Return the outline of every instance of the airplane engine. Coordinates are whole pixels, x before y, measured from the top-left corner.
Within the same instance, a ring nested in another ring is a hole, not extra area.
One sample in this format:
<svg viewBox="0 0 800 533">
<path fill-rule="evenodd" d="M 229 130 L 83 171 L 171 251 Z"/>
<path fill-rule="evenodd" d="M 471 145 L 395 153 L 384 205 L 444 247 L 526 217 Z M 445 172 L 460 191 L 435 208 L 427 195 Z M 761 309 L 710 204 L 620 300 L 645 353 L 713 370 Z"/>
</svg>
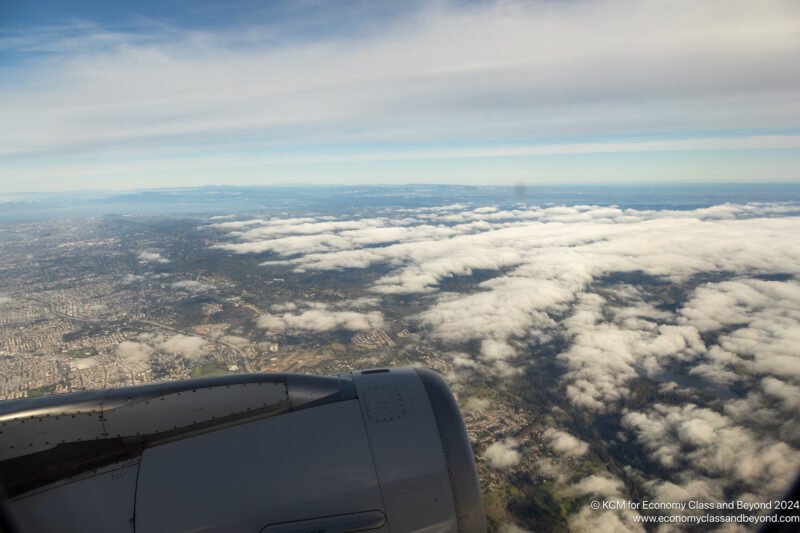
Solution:
<svg viewBox="0 0 800 533">
<path fill-rule="evenodd" d="M 472 450 L 456 402 L 442 377 L 425 369 L 375 369 L 329 377 L 288 374 L 244 374 L 0 402 L 0 475 L 11 516 L 21 532 L 56 531 L 148 532 L 215 531 L 276 533 L 415 532 L 485 532 L 486 526 Z"/>
</svg>

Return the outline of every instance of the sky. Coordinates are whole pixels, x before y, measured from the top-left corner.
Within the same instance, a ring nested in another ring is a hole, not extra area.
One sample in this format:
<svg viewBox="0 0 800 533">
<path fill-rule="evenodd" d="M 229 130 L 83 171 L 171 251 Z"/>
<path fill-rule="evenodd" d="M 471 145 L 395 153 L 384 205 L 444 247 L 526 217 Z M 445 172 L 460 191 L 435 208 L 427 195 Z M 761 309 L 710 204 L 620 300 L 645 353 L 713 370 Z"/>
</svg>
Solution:
<svg viewBox="0 0 800 533">
<path fill-rule="evenodd" d="M 463 184 L 580 184 L 675 182 L 800 182 L 800 44 L 800 4 L 790 0 L 695 0 L 651 1 L 616 0 L 451 2 L 181 1 L 70 2 L 6 0 L 0 8 L 0 193 L 86 189 L 120 189 L 209 185 L 458 183 Z"/>
</svg>

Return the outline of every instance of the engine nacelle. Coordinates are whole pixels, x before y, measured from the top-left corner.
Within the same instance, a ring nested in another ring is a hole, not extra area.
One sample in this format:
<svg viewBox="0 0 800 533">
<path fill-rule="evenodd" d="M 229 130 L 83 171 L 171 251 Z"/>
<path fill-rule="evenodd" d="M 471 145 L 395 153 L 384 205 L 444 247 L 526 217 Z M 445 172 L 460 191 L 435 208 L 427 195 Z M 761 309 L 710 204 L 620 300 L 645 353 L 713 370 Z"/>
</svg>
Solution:
<svg viewBox="0 0 800 533">
<path fill-rule="evenodd" d="M 130 532 L 185 531 L 240 531 L 270 533 L 421 532 L 484 532 L 486 528 L 473 453 L 455 401 L 443 379 L 432 371 L 420 369 L 375 369 L 332 377 L 285 374 L 246 374 L 0 402 L 0 477 L 9 498 L 8 506 L 22 531 Z"/>
</svg>

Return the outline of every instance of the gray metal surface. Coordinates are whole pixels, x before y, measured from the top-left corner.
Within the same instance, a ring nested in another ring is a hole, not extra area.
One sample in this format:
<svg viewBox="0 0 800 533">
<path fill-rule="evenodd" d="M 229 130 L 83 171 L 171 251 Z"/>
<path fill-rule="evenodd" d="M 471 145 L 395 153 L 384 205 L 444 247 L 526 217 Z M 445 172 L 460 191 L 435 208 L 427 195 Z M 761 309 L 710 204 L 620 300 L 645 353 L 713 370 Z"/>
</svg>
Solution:
<svg viewBox="0 0 800 533">
<path fill-rule="evenodd" d="M 103 399 L 107 392 L 106 390 L 97 390 L 72 393 L 67 395 L 63 394 L 10 400 L 0 401 L 0 423 L 9 421 L 24 417 L 34 417 L 48 415 L 77 414 L 91 412 L 100 413 Z"/>
<path fill-rule="evenodd" d="M 463 533 L 480 533 L 486 530 L 486 520 L 472 447 L 455 399 L 443 378 L 433 371 L 417 368 L 416 372 L 424 386 L 438 426 L 453 493 L 458 530 Z"/>
<path fill-rule="evenodd" d="M 36 491 L 14 501 L 11 507 L 24 533 L 49 533 L 53 532 L 76 533 L 92 532 L 125 533 L 133 533 L 133 517 L 138 461 L 131 461 L 121 464 L 116 464 L 80 477 L 67 483 L 60 483 Z"/>
<path fill-rule="evenodd" d="M 358 400 L 349 400 L 272 417 L 148 449 L 143 453 L 136 507 L 136 532 L 187 531 L 259 531 L 267 525 L 335 515 L 383 509 Z"/>
<path fill-rule="evenodd" d="M 261 531 L 268 533 L 424 532 L 485 533 L 485 523 L 471 448 L 456 404 L 445 382 L 434 372 L 410 369 L 378 369 L 334 377 L 274 374 L 238 375 L 13 401 L 0 403 L 0 480 L 11 497 L 9 508 L 23 520 L 29 531 L 138 531 Z"/>
<path fill-rule="evenodd" d="M 374 531 L 382 527 L 386 522 L 384 513 L 380 511 L 369 511 L 367 512 L 333 516 L 280 524 L 271 525 L 264 528 L 260 533 L 306 533 L 313 532 L 336 533 L 354 533 L 366 531 Z"/>
<path fill-rule="evenodd" d="M 454 502 L 447 467 L 437 425 L 425 390 L 418 375 L 411 369 L 398 369 L 380 373 L 354 373 L 353 377 L 359 397 L 389 527 L 394 533 L 423 531 L 427 533 L 458 532 Z"/>
<path fill-rule="evenodd" d="M 98 391 L 85 392 L 0 402 L 0 462 L 54 448 L 60 444 L 81 442 L 120 437 L 146 436 L 153 437 L 168 432 L 188 432 L 210 427 L 233 419 L 267 415 L 354 397 L 355 389 L 344 378 L 277 374 L 252 374 L 220 377 Z"/>
<path fill-rule="evenodd" d="M 294 374 L 289 374 L 286 378 L 286 384 L 288 392 L 288 399 L 292 409 L 296 409 L 316 405 L 321 402 L 325 402 L 332 398 L 341 399 L 351 399 L 355 397 L 355 391 L 352 386 L 348 387 L 349 379 L 341 377 L 327 377 L 322 379 L 318 376 L 314 376 Z"/>
<path fill-rule="evenodd" d="M 187 427 L 204 424 L 219 419 L 244 414 L 248 412 L 267 409 L 275 411 L 288 410 L 289 406 L 288 394 L 284 383 L 244 383 L 213 387 L 196 388 L 138 402 L 131 402 L 102 413 L 104 436 L 114 437 L 142 435 L 154 435 Z"/>
<path fill-rule="evenodd" d="M 0 422 L 0 461 L 2 461 L 56 447 L 57 445 L 68 442 L 76 442 L 100 439 L 104 435 L 100 412 L 87 412 L 74 414 L 40 414 L 33 416 Z"/>
</svg>

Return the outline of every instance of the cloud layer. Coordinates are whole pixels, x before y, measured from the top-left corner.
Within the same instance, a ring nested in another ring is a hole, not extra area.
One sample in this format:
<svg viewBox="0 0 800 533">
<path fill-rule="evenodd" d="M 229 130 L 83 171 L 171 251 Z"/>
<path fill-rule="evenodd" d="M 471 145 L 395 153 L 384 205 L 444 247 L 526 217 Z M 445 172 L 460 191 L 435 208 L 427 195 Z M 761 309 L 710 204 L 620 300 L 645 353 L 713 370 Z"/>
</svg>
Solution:
<svg viewBox="0 0 800 533">
<path fill-rule="evenodd" d="M 9 126 L 0 135 L 0 155 L 12 163 L 0 179 L 23 176 L 44 181 L 66 176 L 109 186 L 108 175 L 124 180 L 156 175 L 151 185 L 165 185 L 157 178 L 168 175 L 174 180 L 220 177 L 232 168 L 249 177 L 270 168 L 286 181 L 294 174 L 311 172 L 307 165 L 387 161 L 533 156 L 584 153 L 629 153 L 757 149 L 798 146 L 798 136 L 774 134 L 797 129 L 799 77 L 795 64 L 800 48 L 796 37 L 800 8 L 791 0 L 638 2 L 631 0 L 595 0 L 587 2 L 424 2 L 403 16 L 363 19 L 356 8 L 347 24 L 314 5 L 314 20 L 329 18 L 333 27 L 275 43 L 280 29 L 270 25 L 271 18 L 250 17 L 249 23 L 228 27 L 186 29 L 158 21 L 120 31 L 86 21 L 53 27 L 19 28 L 5 33 L 0 49 L 17 59 L 2 65 L 3 76 L 16 82 L 0 86 L 0 119 Z"/>
<path fill-rule="evenodd" d="M 586 420 L 617 421 L 617 440 L 603 444 L 633 447 L 642 462 L 658 465 L 651 471 L 628 474 L 653 499 L 721 499 L 732 494 L 757 501 L 778 494 L 794 475 L 800 447 L 800 352 L 800 210 L 793 204 L 764 204 L 725 204 L 692 210 L 640 210 L 606 206 L 450 206 L 438 208 L 387 210 L 379 217 L 257 219 L 210 223 L 207 230 L 217 238 L 216 248 L 227 254 L 258 254 L 265 268 L 290 269 L 296 274 L 381 268 L 369 287 L 369 306 L 404 295 L 417 296 L 419 310 L 411 317 L 423 337 L 450 358 L 455 383 L 477 375 L 501 388 L 504 380 L 520 380 L 545 357 L 560 370 L 551 377 L 564 402 L 559 406 Z M 553 462 L 536 461 L 536 469 L 581 502 L 602 492 L 624 499 L 629 487 L 609 471 L 575 479 L 563 465 L 592 460 L 592 441 L 577 438 L 576 428 L 550 427 L 541 434 L 542 443 L 555 453 Z M 314 331 L 379 327 L 382 317 L 329 304 L 278 305 L 259 321 L 264 328 Z M 519 468 L 530 451 L 512 432 L 490 445 L 481 456 L 490 467 L 501 472 Z M 570 522 L 575 529 L 636 528 L 630 511 L 599 513 L 582 506 Z M 464 398 L 466 410 L 479 413 L 489 407 L 487 400 Z"/>
</svg>

